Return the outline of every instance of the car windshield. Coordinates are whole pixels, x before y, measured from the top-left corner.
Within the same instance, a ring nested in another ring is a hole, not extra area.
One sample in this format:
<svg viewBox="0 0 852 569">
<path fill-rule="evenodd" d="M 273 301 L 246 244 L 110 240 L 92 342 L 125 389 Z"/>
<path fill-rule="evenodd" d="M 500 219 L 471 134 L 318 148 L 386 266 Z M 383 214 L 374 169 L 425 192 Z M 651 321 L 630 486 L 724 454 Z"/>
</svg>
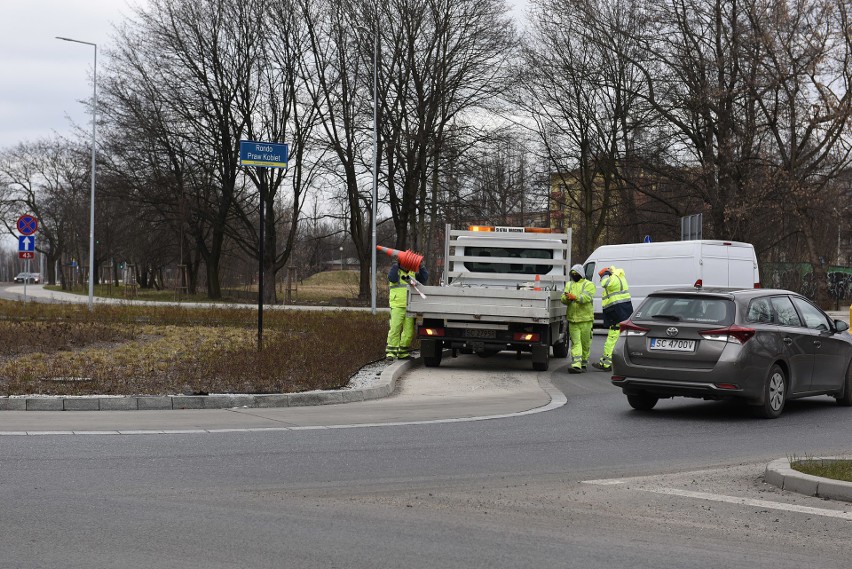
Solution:
<svg viewBox="0 0 852 569">
<path fill-rule="evenodd" d="M 727 325 L 733 323 L 734 305 L 731 301 L 725 299 L 693 296 L 650 296 L 646 300 L 633 315 L 632 320 L 653 320 L 665 322 L 671 322 L 696 323 L 718 325 Z"/>
</svg>

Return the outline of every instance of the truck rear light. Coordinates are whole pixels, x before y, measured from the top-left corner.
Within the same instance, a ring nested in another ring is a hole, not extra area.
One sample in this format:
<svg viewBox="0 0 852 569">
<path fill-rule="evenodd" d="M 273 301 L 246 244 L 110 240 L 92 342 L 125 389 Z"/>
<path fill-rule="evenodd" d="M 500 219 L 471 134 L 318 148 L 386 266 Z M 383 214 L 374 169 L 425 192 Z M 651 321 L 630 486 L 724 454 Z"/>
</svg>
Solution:
<svg viewBox="0 0 852 569">
<path fill-rule="evenodd" d="M 755 335 L 756 331 L 754 329 L 736 325 L 732 325 L 725 328 L 698 331 L 701 336 L 708 340 L 722 341 L 743 344 Z"/>
<path fill-rule="evenodd" d="M 418 329 L 418 336 L 423 337 L 445 337 L 445 329 L 438 327 L 432 327 L 420 326 Z"/>
<path fill-rule="evenodd" d="M 540 336 L 538 333 L 520 332 L 515 332 L 513 335 L 513 341 L 520 342 L 537 342 L 540 340 Z"/>
<path fill-rule="evenodd" d="M 614 382 L 621 382 L 625 380 L 626 380 L 626 376 L 614 375 L 611 376 L 611 381 Z"/>
<path fill-rule="evenodd" d="M 641 327 L 635 324 L 630 320 L 627 320 L 620 323 L 619 326 L 620 332 L 624 333 L 628 336 L 644 336 L 649 330 L 649 329 Z"/>
</svg>

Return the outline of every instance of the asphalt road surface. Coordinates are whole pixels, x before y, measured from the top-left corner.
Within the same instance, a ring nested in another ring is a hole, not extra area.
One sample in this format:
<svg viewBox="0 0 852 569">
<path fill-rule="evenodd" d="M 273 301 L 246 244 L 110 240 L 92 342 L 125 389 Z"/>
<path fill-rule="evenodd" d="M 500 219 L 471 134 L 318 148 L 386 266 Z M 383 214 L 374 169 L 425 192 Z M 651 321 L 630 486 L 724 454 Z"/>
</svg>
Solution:
<svg viewBox="0 0 852 569">
<path fill-rule="evenodd" d="M 418 368 L 405 376 L 397 393 L 385 400 L 304 410 L 235 410 L 229 415 L 171 411 L 169 416 L 141 411 L 85 413 L 0 412 L 0 568 L 516 568 L 520 567 L 633 568 L 849 568 L 852 504 L 787 493 L 761 481 L 766 463 L 777 458 L 852 454 L 852 411 L 825 397 L 790 402 L 780 420 L 754 420 L 745 406 L 680 399 L 661 401 L 652 413 L 634 412 L 603 372 L 567 375 L 567 360 L 553 360 L 549 373 L 531 372 L 529 361 L 505 352 L 487 360 L 468 355 L 445 361 L 439 369 Z M 69 422 L 98 424 L 91 434 L 53 434 Z M 131 421 L 137 434 L 98 434 L 94 431 Z M 156 424 L 170 422 L 188 431 L 156 432 Z M 192 430 L 218 422 L 225 428 L 217 432 Z M 592 357 L 600 354 L 602 337 L 596 337 Z M 270 423 L 287 428 L 263 430 Z"/>
<path fill-rule="evenodd" d="M 783 492 L 761 481 L 766 462 L 779 457 L 852 453 L 852 413 L 827 398 L 791 402 L 782 419 L 754 420 L 743 406 L 685 400 L 662 401 L 652 413 L 634 412 L 601 371 L 567 376 L 564 359 L 541 375 L 506 352 L 486 361 L 470 355 L 450 361 L 444 373 L 477 372 L 492 366 L 508 368 L 497 383 L 511 397 L 511 386 L 550 381 L 565 395 L 566 404 L 546 412 L 475 421 L 400 424 L 343 428 L 179 434 L 94 435 L 0 435 L 0 567 L 109 567 L 480 568 L 507 567 L 650 568 L 719 567 L 849 567 L 848 544 L 852 531 L 852 505 Z M 420 369 L 404 379 L 400 394 L 382 401 L 389 409 L 405 399 L 406 386 L 437 370 Z M 324 407 L 328 424 L 339 424 L 335 415 L 342 406 Z M 475 406 L 477 389 L 466 383 L 471 406 Z M 482 386 L 487 399 L 495 390 Z M 432 393 L 432 405 L 442 405 Z"/>
</svg>

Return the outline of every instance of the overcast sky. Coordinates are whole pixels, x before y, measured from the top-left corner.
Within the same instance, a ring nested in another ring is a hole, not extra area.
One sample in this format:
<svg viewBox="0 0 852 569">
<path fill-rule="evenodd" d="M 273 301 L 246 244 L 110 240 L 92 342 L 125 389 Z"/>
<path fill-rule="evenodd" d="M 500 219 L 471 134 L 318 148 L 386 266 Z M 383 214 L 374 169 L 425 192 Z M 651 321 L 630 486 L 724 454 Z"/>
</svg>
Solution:
<svg viewBox="0 0 852 569">
<path fill-rule="evenodd" d="M 0 0 L 2 4 L 0 15 L 0 120 L 0 148 L 13 146 L 22 141 L 34 141 L 52 134 L 71 135 L 73 122 L 89 133 L 92 122 L 83 102 L 91 99 L 94 50 L 91 46 L 57 40 L 56 35 L 98 44 L 99 69 L 104 59 L 104 51 L 111 41 L 113 24 L 119 23 L 132 13 L 131 5 L 144 4 L 144 0 Z M 509 0 L 519 15 L 528 0 Z"/>
</svg>

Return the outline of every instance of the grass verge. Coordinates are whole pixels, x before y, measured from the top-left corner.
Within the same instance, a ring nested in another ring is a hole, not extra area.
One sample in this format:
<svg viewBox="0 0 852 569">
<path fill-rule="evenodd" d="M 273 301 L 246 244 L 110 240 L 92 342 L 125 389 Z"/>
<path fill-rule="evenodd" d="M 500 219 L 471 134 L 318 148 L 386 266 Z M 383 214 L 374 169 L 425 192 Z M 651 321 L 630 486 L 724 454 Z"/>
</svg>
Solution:
<svg viewBox="0 0 852 569">
<path fill-rule="evenodd" d="M 844 459 L 791 459 L 790 464 L 791 468 L 802 473 L 841 481 L 852 482 L 852 460 Z"/>
<path fill-rule="evenodd" d="M 85 305 L 0 302 L 0 395 L 89 395 L 93 394 L 144 395 L 227 393 L 281 393 L 343 387 L 351 375 L 366 364 L 383 356 L 387 331 L 387 316 L 358 312 L 264 311 L 264 350 L 257 350 L 257 318 L 255 310 L 239 309 L 96 305 L 90 313 Z"/>
</svg>

